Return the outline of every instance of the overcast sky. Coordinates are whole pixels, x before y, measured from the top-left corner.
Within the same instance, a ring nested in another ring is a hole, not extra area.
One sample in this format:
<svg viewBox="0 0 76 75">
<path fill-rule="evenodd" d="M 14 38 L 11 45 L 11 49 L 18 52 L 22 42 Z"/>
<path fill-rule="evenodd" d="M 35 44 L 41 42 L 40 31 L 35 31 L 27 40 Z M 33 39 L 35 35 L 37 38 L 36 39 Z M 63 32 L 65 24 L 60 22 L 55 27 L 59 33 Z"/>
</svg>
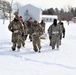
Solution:
<svg viewBox="0 0 76 75">
<path fill-rule="evenodd" d="M 56 8 L 65 8 L 69 5 L 73 7 L 76 7 L 76 0 L 13 0 L 13 2 L 13 3 L 18 2 L 22 5 L 31 4 L 32 4 L 39 7 L 43 9 L 49 8 L 53 7 L 54 8 L 58 7 Z M 11 2 L 12 0 L 7 0 Z"/>
</svg>

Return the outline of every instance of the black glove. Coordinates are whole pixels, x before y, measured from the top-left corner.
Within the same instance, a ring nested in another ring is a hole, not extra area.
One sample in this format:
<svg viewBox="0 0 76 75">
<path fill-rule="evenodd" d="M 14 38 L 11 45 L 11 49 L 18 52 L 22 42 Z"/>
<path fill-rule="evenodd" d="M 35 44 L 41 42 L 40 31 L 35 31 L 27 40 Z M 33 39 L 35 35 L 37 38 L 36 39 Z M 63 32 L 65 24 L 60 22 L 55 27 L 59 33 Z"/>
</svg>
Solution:
<svg viewBox="0 0 76 75">
<path fill-rule="evenodd" d="M 22 33 L 22 38 L 24 35 L 24 33 Z"/>
<path fill-rule="evenodd" d="M 13 31 L 15 30 L 11 29 L 12 32 L 15 32 Z"/>
<path fill-rule="evenodd" d="M 65 36 L 63 34 L 63 38 L 65 38 Z"/>
<path fill-rule="evenodd" d="M 23 24 L 24 26 L 24 21 Z"/>
<path fill-rule="evenodd" d="M 50 35 L 49 37 L 50 41 L 52 37 Z"/>
</svg>

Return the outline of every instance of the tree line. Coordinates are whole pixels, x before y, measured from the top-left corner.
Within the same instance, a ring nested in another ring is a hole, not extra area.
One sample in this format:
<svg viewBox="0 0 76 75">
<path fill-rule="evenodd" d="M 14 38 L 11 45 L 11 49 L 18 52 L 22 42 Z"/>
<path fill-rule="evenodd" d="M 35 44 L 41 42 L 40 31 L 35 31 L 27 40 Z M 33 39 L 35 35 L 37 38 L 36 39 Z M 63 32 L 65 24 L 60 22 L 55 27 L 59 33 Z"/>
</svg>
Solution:
<svg viewBox="0 0 76 75">
<path fill-rule="evenodd" d="M 2 10 L 4 12 L 8 12 L 9 13 L 11 9 L 11 4 L 9 2 L 4 0 L 0 0 L 0 10 Z"/>
<path fill-rule="evenodd" d="M 47 9 L 43 10 L 42 14 L 45 15 L 57 15 L 59 20 L 65 20 L 69 21 L 74 17 L 76 17 L 76 8 L 74 8 L 70 6 L 68 6 L 66 10 L 63 8 L 60 9 L 60 10 L 57 8 L 54 9 L 52 8 Z"/>
<path fill-rule="evenodd" d="M 74 17 L 76 17 L 76 8 L 69 6 L 65 7 L 68 9 L 60 8 L 62 9 L 54 8 L 56 9 L 52 8 L 51 8 L 43 10 L 42 9 L 42 14 L 45 15 L 57 15 L 59 20 L 62 19 L 60 20 L 65 20 L 69 21 Z M 17 2 L 13 4 L 13 8 L 12 5 L 12 1 L 11 3 L 5 0 L 0 0 L 0 10 L 3 11 L 4 16 L 5 16 L 5 12 L 9 13 L 10 19 L 11 21 L 11 13 L 12 11 L 17 12 L 18 12 L 19 7 L 21 7 L 21 5 Z"/>
</svg>

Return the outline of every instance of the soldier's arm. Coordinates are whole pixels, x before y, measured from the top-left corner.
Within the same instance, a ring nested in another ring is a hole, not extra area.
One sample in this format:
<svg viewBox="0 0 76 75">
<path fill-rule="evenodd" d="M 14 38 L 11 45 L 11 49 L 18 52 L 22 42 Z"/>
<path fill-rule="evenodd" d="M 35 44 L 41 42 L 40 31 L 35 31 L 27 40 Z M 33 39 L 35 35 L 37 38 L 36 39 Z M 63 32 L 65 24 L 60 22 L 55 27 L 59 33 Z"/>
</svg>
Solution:
<svg viewBox="0 0 76 75">
<path fill-rule="evenodd" d="M 63 25 L 63 39 L 65 36 L 65 27 Z"/>
<path fill-rule="evenodd" d="M 12 33 L 13 31 L 12 27 L 13 23 L 11 21 L 9 25 L 8 24 L 8 28 Z"/>
<path fill-rule="evenodd" d="M 20 26 L 20 30 L 22 31 L 23 30 L 23 26 L 21 22 L 19 20 L 18 23 Z"/>
</svg>

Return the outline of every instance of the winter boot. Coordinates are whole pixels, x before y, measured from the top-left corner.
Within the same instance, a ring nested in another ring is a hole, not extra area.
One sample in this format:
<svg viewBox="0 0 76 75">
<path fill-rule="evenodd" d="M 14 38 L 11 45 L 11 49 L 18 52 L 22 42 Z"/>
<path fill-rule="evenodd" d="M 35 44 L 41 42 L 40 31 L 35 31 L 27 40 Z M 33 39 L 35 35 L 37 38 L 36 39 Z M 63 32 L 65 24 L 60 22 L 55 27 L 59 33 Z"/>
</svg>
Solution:
<svg viewBox="0 0 76 75">
<path fill-rule="evenodd" d="M 36 46 L 34 48 L 35 53 L 36 52 L 38 51 L 38 50 Z"/>
<path fill-rule="evenodd" d="M 42 47 L 39 47 L 39 54 L 41 51 L 40 52 L 41 48 Z"/>
<path fill-rule="evenodd" d="M 22 46 L 25 47 L 25 43 L 22 43 Z"/>
<path fill-rule="evenodd" d="M 56 49 L 54 48 L 56 47 L 52 46 L 52 50 Z"/>
<path fill-rule="evenodd" d="M 19 45 L 18 47 L 17 45 L 17 49 L 19 52 L 21 47 Z"/>
<path fill-rule="evenodd" d="M 16 48 L 12 47 L 12 51 L 15 51 L 15 49 Z"/>
</svg>

